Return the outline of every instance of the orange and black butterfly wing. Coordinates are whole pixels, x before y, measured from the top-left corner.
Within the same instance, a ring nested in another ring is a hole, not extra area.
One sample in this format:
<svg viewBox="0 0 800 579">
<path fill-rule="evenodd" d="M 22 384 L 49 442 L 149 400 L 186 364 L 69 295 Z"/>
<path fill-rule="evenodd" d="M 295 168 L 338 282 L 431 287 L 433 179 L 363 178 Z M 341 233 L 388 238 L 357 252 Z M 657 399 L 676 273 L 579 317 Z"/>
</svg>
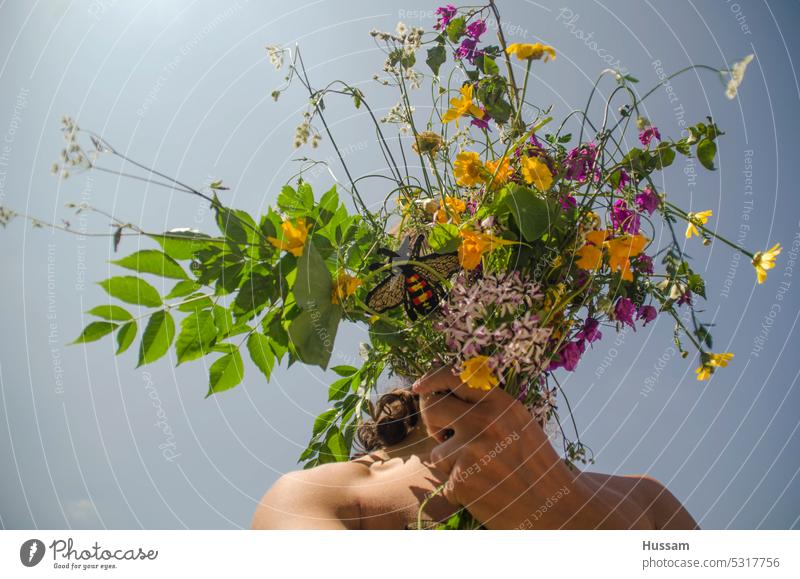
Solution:
<svg viewBox="0 0 800 579">
<path fill-rule="evenodd" d="M 441 278 L 447 279 L 461 268 L 457 253 L 439 254 L 433 253 L 416 259 L 438 273 Z M 419 268 L 414 269 L 425 277 L 430 280 L 431 275 Z"/>
<path fill-rule="evenodd" d="M 404 275 L 396 274 L 390 276 L 383 280 L 374 288 L 368 294 L 365 301 L 366 305 L 373 310 L 380 313 L 400 305 L 404 303 L 405 285 Z"/>
</svg>

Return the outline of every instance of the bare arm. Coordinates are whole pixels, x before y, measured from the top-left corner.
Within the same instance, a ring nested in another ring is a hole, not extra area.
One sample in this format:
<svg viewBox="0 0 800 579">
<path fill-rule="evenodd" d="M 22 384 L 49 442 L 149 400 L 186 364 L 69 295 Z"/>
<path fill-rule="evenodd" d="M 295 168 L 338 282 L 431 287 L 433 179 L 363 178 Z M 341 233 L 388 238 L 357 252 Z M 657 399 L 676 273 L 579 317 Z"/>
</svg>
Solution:
<svg viewBox="0 0 800 579">
<path fill-rule="evenodd" d="M 358 503 L 352 490 L 353 479 L 364 476 L 364 467 L 353 463 L 336 463 L 315 468 L 310 470 L 293 472 L 282 476 L 267 492 L 259 503 L 253 518 L 252 529 L 348 529 L 359 528 Z"/>
<path fill-rule="evenodd" d="M 692 516 L 679 500 L 660 482 L 650 477 L 642 477 L 645 498 L 649 503 L 649 511 L 656 528 L 663 529 L 693 530 L 700 528 Z"/>
</svg>

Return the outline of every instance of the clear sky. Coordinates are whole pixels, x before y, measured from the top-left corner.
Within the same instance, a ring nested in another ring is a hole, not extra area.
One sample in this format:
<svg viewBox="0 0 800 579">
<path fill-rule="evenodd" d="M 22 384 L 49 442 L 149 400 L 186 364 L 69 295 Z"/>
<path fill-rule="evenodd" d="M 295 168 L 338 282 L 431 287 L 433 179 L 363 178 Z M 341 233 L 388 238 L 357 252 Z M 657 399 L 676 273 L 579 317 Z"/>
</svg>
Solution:
<svg viewBox="0 0 800 579">
<path fill-rule="evenodd" d="M 659 71 L 671 72 L 693 62 L 724 66 L 751 52 L 756 55 L 737 100 L 725 100 L 722 82 L 711 74 L 686 74 L 647 102 L 646 113 L 665 136 L 679 137 L 682 125 L 711 116 L 727 134 L 719 140 L 719 170 L 711 174 L 680 158 L 664 175 L 660 188 L 690 210 L 714 209 L 713 227 L 755 250 L 780 241 L 786 249 L 765 284 L 757 287 L 752 267 L 719 242 L 705 248 L 695 239 L 686 247 L 709 286 L 701 318 L 714 324 L 715 350 L 736 353 L 731 365 L 703 384 L 694 380 L 695 359 L 681 360 L 671 343 L 672 327 L 667 319 L 597 343 L 574 373 L 563 376 L 583 439 L 595 450 L 598 471 L 649 474 L 667 484 L 705 528 L 800 528 L 799 271 L 790 266 L 790 249 L 800 244 L 796 135 L 800 130 L 800 88 L 794 63 L 800 55 L 800 3 L 769 1 L 662 2 L 566 0 L 562 3 L 499 0 L 510 42 L 545 42 L 557 48 L 557 61 L 536 68 L 530 87 L 537 103 L 555 105 L 555 114 L 582 107 L 597 74 L 608 65 L 630 72 L 645 90 L 658 81 Z M 85 201 L 152 230 L 189 226 L 214 232 L 213 218 L 193 198 L 100 173 L 77 175 L 60 184 L 48 173 L 62 146 L 58 118 L 67 113 L 136 159 L 198 186 L 220 177 L 231 188 L 229 203 L 256 214 L 275 201 L 280 185 L 294 173 L 298 154 L 290 145 L 305 102 L 298 86 L 273 103 L 269 93 L 283 80 L 266 59 L 265 44 L 301 44 L 314 84 L 345 78 L 366 92 L 379 113 L 394 105 L 395 94 L 370 80 L 384 62 L 368 33 L 373 28 L 393 30 L 396 22 L 431 27 L 436 4 L 417 0 L 333 2 L 43 0 L 0 4 L 0 203 L 48 219 L 66 218 L 92 231 L 108 231 L 104 218 L 75 219 L 63 204 Z M 297 366 L 277 370 L 270 385 L 248 364 L 243 385 L 206 400 L 207 369 L 202 361 L 175 367 L 174 356 L 137 370 L 133 351 L 115 359 L 111 339 L 84 346 L 68 346 L 88 320 L 84 312 L 106 298 L 95 282 L 113 274 L 111 242 L 31 228 L 19 220 L 0 233 L 2 269 L 0 312 L 0 528 L 246 528 L 259 497 L 278 476 L 292 469 L 309 436 L 313 417 L 324 409 L 331 375 Z M 381 168 L 381 161 L 364 111 L 328 99 L 328 115 L 356 175 Z M 362 328 L 348 327 L 339 333 L 334 360 L 351 360 L 365 336 Z M 330 177 L 319 171 L 310 181 L 321 190 L 330 186 Z M 315 155 L 333 160 L 325 140 Z M 367 191 L 371 202 L 384 198 L 385 190 Z M 136 241 L 124 241 L 121 252 L 135 251 Z"/>
</svg>

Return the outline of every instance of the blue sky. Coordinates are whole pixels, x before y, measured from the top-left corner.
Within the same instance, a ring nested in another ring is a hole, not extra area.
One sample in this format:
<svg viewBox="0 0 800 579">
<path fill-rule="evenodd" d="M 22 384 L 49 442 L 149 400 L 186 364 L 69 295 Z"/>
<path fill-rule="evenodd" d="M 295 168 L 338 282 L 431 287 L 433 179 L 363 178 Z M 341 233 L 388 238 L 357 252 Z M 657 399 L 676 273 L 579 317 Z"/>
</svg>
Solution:
<svg viewBox="0 0 800 579">
<path fill-rule="evenodd" d="M 687 74 L 647 101 L 646 114 L 665 136 L 679 137 L 683 122 L 693 123 L 710 114 L 726 133 L 719 141 L 719 170 L 711 173 L 679 159 L 658 184 L 671 198 L 694 210 L 712 209 L 719 232 L 759 250 L 781 241 L 785 251 L 764 285 L 756 286 L 752 268 L 719 242 L 705 248 L 695 240 L 686 246 L 709 285 L 702 319 L 715 324 L 716 350 L 736 352 L 731 365 L 704 384 L 693 379 L 696 360 L 677 357 L 671 342 L 672 328 L 666 318 L 639 330 L 605 338 L 584 359 L 577 372 L 562 376 L 584 440 L 595 450 L 597 471 L 650 474 L 667 484 L 705 528 L 799 528 L 800 484 L 798 285 L 788 252 L 800 242 L 800 214 L 796 180 L 799 86 L 794 61 L 800 53 L 794 30 L 800 22 L 800 4 L 785 2 L 660 3 L 568 1 L 562 4 L 499 0 L 509 42 L 543 41 L 556 47 L 557 61 L 537 68 L 530 87 L 537 103 L 553 104 L 556 116 L 582 106 L 596 75 L 609 64 L 624 69 L 648 89 L 659 77 L 693 62 L 725 66 L 749 53 L 756 54 L 738 100 L 725 100 L 721 82 L 711 74 Z M 395 94 L 370 80 L 383 61 L 367 31 L 394 28 L 397 21 L 429 27 L 435 5 L 419 1 L 275 2 L 52 0 L 0 4 L 0 203 L 48 219 L 68 218 L 91 231 L 107 231 L 104 218 L 74 219 L 63 204 L 85 201 L 153 230 L 187 226 L 214 231 L 210 214 L 190 197 L 93 172 L 58 182 L 48 173 L 61 148 L 59 117 L 67 113 L 136 159 L 196 185 L 221 177 L 230 187 L 229 203 L 257 214 L 275 201 L 280 185 L 294 173 L 298 154 L 290 145 L 305 102 L 298 86 L 273 103 L 269 93 L 282 81 L 266 59 L 265 44 L 301 45 L 315 85 L 343 78 L 365 90 L 379 113 L 394 105 Z M 105 298 L 94 282 L 112 275 L 110 242 L 33 229 L 18 220 L 0 233 L 2 272 L 0 382 L 0 528 L 235 528 L 248 526 L 257 500 L 279 475 L 295 468 L 314 416 L 324 409 L 330 374 L 297 366 L 278 370 L 269 385 L 248 365 L 246 381 L 234 390 L 205 400 L 207 369 L 201 361 L 176 368 L 172 358 L 136 370 L 133 352 L 115 359 L 111 341 L 67 347 L 87 321 L 84 312 Z M 381 161 L 364 112 L 329 99 L 329 117 L 356 175 L 381 168 Z M 335 360 L 353 360 L 364 329 L 348 327 L 337 337 Z M 320 171 L 310 179 L 321 190 L 330 186 L 330 177 Z M 334 159 L 325 140 L 315 156 Z M 386 194 L 378 189 L 366 193 L 375 203 Z M 121 251 L 135 251 L 136 241 L 125 241 Z"/>
</svg>

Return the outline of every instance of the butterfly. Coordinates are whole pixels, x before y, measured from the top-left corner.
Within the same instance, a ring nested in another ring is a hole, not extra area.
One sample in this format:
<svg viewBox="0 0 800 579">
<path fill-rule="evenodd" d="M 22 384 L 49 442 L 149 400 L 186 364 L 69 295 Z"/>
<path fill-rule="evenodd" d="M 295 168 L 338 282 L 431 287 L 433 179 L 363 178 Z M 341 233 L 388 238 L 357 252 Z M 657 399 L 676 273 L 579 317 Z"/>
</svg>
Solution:
<svg viewBox="0 0 800 579">
<path fill-rule="evenodd" d="M 419 255 L 424 237 L 420 236 L 416 240 L 413 251 L 408 252 L 409 240 L 405 239 L 398 253 L 387 249 L 380 249 L 381 253 L 389 257 L 388 263 L 411 260 L 421 263 L 424 267 L 415 264 L 401 263 L 392 267 L 391 274 L 370 291 L 366 298 L 366 305 L 378 313 L 403 305 L 409 318 L 414 321 L 420 316 L 428 315 L 436 310 L 444 295 L 444 290 L 439 282 L 433 280 L 430 271 L 436 272 L 440 278 L 446 279 L 461 268 L 457 253 Z"/>
</svg>

